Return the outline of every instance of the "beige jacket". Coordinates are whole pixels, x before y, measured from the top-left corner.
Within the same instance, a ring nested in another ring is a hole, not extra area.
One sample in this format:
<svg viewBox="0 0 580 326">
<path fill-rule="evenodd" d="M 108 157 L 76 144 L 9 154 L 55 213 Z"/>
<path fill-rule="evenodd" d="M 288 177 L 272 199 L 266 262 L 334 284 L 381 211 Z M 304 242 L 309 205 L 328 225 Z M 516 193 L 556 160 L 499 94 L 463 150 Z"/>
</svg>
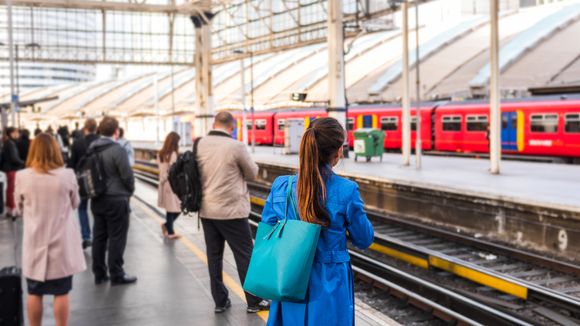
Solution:
<svg viewBox="0 0 580 326">
<path fill-rule="evenodd" d="M 22 261 L 23 275 L 27 278 L 41 282 L 66 277 L 82 271 L 86 269 L 85 258 L 82 251 L 80 231 L 75 211 L 79 204 L 79 198 L 77 182 L 72 169 L 58 168 L 46 174 L 39 173 L 31 169 L 27 169 L 17 172 L 15 186 L 15 200 L 22 213 L 24 225 L 23 244 L 23 257 Z"/>
<path fill-rule="evenodd" d="M 199 217 L 223 220 L 245 218 L 249 217 L 251 207 L 248 188 L 246 182 L 256 178 L 258 171 L 258 166 L 252 159 L 244 144 L 234 139 L 224 131 L 218 130 L 212 130 L 207 137 L 202 138 L 198 145 L 197 161 L 199 166 L 202 180 L 203 196 Z"/>
<path fill-rule="evenodd" d="M 161 163 L 158 157 L 157 161 L 159 168 L 159 175 L 158 198 L 158 207 L 165 209 L 167 212 L 176 213 L 181 212 L 181 202 L 179 198 L 174 194 L 171 188 L 170 184 L 168 180 L 169 170 L 171 166 L 177 159 L 177 153 L 172 153 L 171 157 L 169 162 Z"/>
</svg>

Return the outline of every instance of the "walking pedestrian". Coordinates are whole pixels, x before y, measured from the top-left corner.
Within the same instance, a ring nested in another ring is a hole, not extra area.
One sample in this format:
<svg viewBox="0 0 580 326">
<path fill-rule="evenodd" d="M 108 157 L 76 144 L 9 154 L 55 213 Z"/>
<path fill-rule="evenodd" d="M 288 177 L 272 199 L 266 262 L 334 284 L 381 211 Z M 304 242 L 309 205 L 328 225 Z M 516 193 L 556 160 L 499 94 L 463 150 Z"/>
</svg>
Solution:
<svg viewBox="0 0 580 326">
<path fill-rule="evenodd" d="M 125 132 L 123 128 L 119 128 L 119 137 L 117 141 L 126 152 L 127 153 L 130 165 L 133 166 L 135 162 L 134 155 L 134 151 L 132 146 L 130 142 L 125 138 L 124 139 Z"/>
<path fill-rule="evenodd" d="M 177 239 L 179 236 L 175 234 L 174 225 L 175 220 L 179 217 L 181 209 L 181 203 L 179 198 L 172 191 L 168 178 L 171 165 L 177 160 L 178 156 L 180 136 L 175 132 L 170 132 L 166 137 L 162 149 L 159 151 L 157 159 L 159 170 L 158 201 L 158 206 L 166 210 L 166 222 L 161 224 L 162 232 L 167 239 Z"/>
<path fill-rule="evenodd" d="M 92 143 L 89 150 L 99 151 L 106 177 L 106 190 L 104 194 L 91 200 L 91 210 L 94 218 L 92 255 L 93 259 L 93 270 L 96 285 L 110 280 L 112 284 L 127 284 L 137 282 L 137 277 L 126 274 L 123 266 L 124 262 L 123 257 L 126 245 L 129 227 L 130 209 L 129 200 L 135 188 L 133 172 L 128 160 L 126 153 L 116 141 L 119 134 L 119 125 L 117 120 L 112 117 L 105 116 L 101 121 L 98 128 L 101 137 Z M 108 252 L 108 266 L 105 261 Z"/>
<path fill-rule="evenodd" d="M 6 200 L 6 215 L 13 218 L 16 214 L 16 207 L 14 194 L 15 178 L 16 172 L 24 167 L 24 162 L 20 157 L 16 143 L 19 137 L 19 130 L 13 127 L 8 127 L 4 129 L 3 140 L 1 170 L 7 175 Z"/>
<path fill-rule="evenodd" d="M 72 168 L 77 173 L 81 167 L 79 165 L 80 161 L 85 155 L 90 145 L 100 137 L 96 134 L 97 126 L 96 119 L 90 118 L 85 121 L 83 129 L 83 136 L 74 141 L 71 150 L 71 155 L 70 159 L 67 163 L 68 167 Z M 81 229 L 82 240 L 82 246 L 84 250 L 92 245 L 91 236 L 91 231 L 88 214 L 89 198 L 81 198 L 80 204 L 78 208 L 78 212 Z"/>
<path fill-rule="evenodd" d="M 301 221 L 323 225 L 318 243 L 305 300 L 297 303 L 272 301 L 267 325 L 354 325 L 354 279 L 346 244 L 348 239 L 356 247 L 364 249 L 371 245 L 374 235 L 373 228 L 366 215 L 361 197 L 356 183 L 333 174 L 332 169 L 342 157 L 342 146 L 344 142 L 345 131 L 335 118 L 320 118 L 312 122 L 309 128 L 305 131 L 300 145 L 298 177 L 292 183 L 292 196 L 296 196 Z M 274 182 L 262 213 L 262 222 L 274 225 L 285 217 L 286 194 L 290 176 L 280 176 Z"/>
<path fill-rule="evenodd" d="M 41 133 L 32 141 L 26 169 L 16 173 L 16 196 L 23 218 L 23 237 L 22 262 L 23 274 L 27 280 L 28 296 L 27 302 L 28 319 L 31 326 L 41 326 L 43 311 L 43 296 L 54 295 L 53 307 L 56 325 L 63 326 L 68 325 L 69 309 L 69 293 L 72 288 L 72 275 L 87 269 L 80 243 L 81 239 L 73 211 L 79 205 L 78 185 L 73 171 L 65 168 L 60 148 L 55 139 L 49 134 Z"/>
<path fill-rule="evenodd" d="M 199 215 L 202 221 L 207 253 L 212 295 L 215 303 L 215 313 L 222 313 L 232 305 L 222 278 L 222 266 L 225 241 L 227 242 L 234 255 L 240 281 L 244 283 L 253 246 L 248 219 L 250 212 L 249 192 L 246 181 L 254 180 L 258 172 L 258 166 L 252 159 L 247 150 L 246 145 L 232 138 L 235 122 L 233 116 L 227 112 L 221 112 L 216 115 L 212 131 L 199 142 L 197 156 L 202 182 L 202 203 Z M 269 303 L 246 292 L 247 313 L 255 313 L 269 308 Z"/>
</svg>

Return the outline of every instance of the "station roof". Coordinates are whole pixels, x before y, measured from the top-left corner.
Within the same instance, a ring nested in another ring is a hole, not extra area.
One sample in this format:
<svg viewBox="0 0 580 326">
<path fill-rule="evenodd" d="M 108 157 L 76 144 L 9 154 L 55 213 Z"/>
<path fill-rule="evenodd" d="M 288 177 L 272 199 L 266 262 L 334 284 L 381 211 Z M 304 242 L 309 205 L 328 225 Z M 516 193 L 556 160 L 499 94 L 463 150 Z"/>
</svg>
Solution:
<svg viewBox="0 0 580 326">
<path fill-rule="evenodd" d="M 580 32 L 580 1 L 567 1 L 501 13 L 500 19 L 500 49 L 501 88 L 503 97 L 527 95 L 529 87 L 541 87 L 580 84 L 580 43 L 576 40 Z M 112 80 L 31 90 L 21 95 L 22 101 L 40 97 L 58 96 L 58 100 L 41 106 L 47 119 L 97 116 L 105 113 L 128 117 L 155 115 L 156 101 L 162 114 L 194 112 L 195 72 L 192 68 L 176 68 L 173 73 L 149 73 L 120 80 Z M 489 29 L 487 15 L 469 15 L 444 23 L 422 24 L 420 28 L 420 50 L 421 96 L 424 101 L 439 98 L 468 98 L 485 95 L 489 75 L 488 60 Z M 256 110 L 297 105 L 289 101 L 293 92 L 307 92 L 307 101 L 325 102 L 327 97 L 328 54 L 324 43 L 272 54 L 253 57 L 254 97 Z M 402 93 L 401 69 L 401 30 L 392 30 L 367 34 L 344 42 L 353 45 L 345 56 L 347 95 L 349 103 L 399 101 Z M 218 64 L 213 67 L 214 99 L 216 110 L 241 108 L 240 61 Z M 250 59 L 245 59 L 246 105 L 250 106 Z M 412 100 L 414 100 L 415 72 L 411 69 Z M 0 94 L 0 102 L 7 102 L 9 94 Z M 414 48 L 409 62 L 414 65 L 416 61 Z M 413 29 L 409 35 L 412 48 L 415 38 Z"/>
</svg>

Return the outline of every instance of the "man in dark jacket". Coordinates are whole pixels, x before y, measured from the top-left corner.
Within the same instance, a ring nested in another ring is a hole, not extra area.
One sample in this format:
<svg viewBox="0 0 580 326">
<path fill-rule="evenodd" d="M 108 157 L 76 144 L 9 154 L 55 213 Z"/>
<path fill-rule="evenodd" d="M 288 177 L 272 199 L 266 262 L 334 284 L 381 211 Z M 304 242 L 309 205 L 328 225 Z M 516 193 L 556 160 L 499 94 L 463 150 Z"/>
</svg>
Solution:
<svg viewBox="0 0 580 326">
<path fill-rule="evenodd" d="M 67 163 L 69 168 L 72 168 L 76 173 L 80 167 L 79 163 L 81 159 L 86 153 L 90 145 L 100 137 L 96 134 L 97 126 L 96 119 L 90 118 L 85 121 L 83 130 L 84 132 L 84 136 L 74 141 L 71 150 L 71 155 L 70 159 Z M 81 201 L 78 210 L 82 238 L 83 240 L 82 245 L 84 250 L 91 245 L 91 232 L 88 214 L 88 198 L 81 198 Z"/>
<path fill-rule="evenodd" d="M 92 200 L 91 205 L 91 210 L 94 216 L 92 258 L 93 256 L 93 272 L 95 276 L 95 283 L 100 284 L 109 280 L 114 284 L 126 284 L 136 282 L 137 277 L 126 274 L 123 268 L 123 256 L 127 239 L 130 211 L 129 200 L 134 191 L 135 186 L 133 173 L 126 152 L 116 141 L 119 131 L 119 125 L 117 119 L 105 116 L 99 125 L 100 138 L 93 142 L 88 151 L 100 151 L 106 178 L 106 190 L 104 194 Z M 108 269 L 105 259 L 108 249 Z M 107 274 L 107 268 L 110 275 L 110 279 Z"/>
</svg>

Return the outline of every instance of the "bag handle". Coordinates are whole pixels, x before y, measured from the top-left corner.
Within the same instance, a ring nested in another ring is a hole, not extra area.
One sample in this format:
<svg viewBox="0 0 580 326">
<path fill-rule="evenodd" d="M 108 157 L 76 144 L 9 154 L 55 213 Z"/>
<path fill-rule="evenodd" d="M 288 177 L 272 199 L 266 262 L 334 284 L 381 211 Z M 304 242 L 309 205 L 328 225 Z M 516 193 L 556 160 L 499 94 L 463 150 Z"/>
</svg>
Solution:
<svg viewBox="0 0 580 326">
<path fill-rule="evenodd" d="M 282 232 L 287 222 L 288 218 L 288 207 L 289 201 L 294 213 L 295 217 L 299 220 L 301 220 L 297 212 L 296 205 L 294 197 L 292 193 L 292 186 L 294 177 L 293 175 L 288 178 L 288 184 L 286 192 L 285 213 L 284 219 L 282 222 L 279 220 L 276 225 L 263 239 L 265 240 L 270 239 L 272 235 L 278 231 L 276 237 L 281 237 Z"/>
</svg>

